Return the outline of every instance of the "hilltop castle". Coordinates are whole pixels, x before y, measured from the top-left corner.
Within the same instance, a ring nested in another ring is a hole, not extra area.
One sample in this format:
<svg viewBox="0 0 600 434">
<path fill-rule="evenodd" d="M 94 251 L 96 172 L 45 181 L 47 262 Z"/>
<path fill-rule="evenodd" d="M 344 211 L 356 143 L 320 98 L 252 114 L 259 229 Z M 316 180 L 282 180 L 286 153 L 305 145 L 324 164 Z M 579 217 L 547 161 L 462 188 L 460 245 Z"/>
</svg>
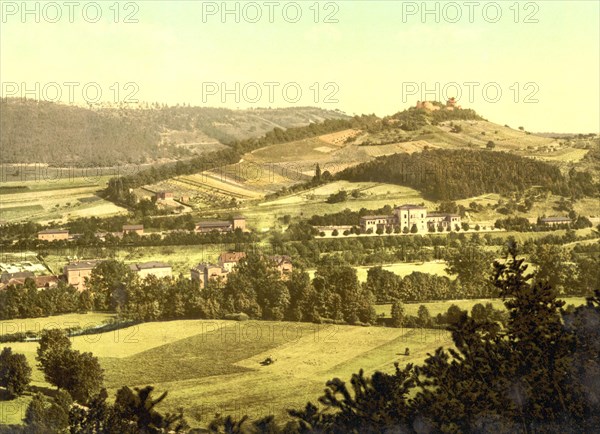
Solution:
<svg viewBox="0 0 600 434">
<path fill-rule="evenodd" d="M 461 106 L 457 104 L 455 97 L 451 97 L 451 98 L 447 100 L 445 107 L 441 107 L 437 105 L 430 101 L 417 101 L 416 106 L 417 109 L 424 109 L 430 111 L 434 111 L 442 109 L 448 110 L 461 109 Z"/>
</svg>

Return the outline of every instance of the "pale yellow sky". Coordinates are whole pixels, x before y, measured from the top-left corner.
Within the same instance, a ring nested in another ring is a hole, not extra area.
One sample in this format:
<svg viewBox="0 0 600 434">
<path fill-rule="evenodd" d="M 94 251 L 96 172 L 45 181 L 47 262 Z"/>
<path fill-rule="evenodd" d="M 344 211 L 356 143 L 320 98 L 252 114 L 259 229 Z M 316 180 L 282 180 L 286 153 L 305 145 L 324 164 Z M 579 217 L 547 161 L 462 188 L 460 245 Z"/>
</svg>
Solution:
<svg viewBox="0 0 600 434">
<path fill-rule="evenodd" d="M 479 2 L 470 9 L 469 2 L 337 1 L 175 2 L 156 1 L 42 2 L 0 2 L 0 76 L 2 95 L 55 100 L 60 92 L 62 102 L 92 100 L 101 92 L 100 100 L 121 102 L 128 99 L 236 108 L 311 105 L 354 113 L 392 114 L 420 100 L 458 96 L 462 107 L 471 107 L 491 121 L 533 131 L 592 132 L 600 131 L 599 89 L 599 5 L 598 1 Z"/>
</svg>

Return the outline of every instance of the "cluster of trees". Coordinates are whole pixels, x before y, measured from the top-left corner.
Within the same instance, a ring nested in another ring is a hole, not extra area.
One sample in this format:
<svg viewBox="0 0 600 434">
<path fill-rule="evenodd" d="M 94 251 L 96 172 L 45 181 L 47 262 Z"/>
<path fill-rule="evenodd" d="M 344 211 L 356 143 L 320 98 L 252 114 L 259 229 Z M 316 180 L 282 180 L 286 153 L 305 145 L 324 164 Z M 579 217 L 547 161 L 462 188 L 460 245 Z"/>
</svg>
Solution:
<svg viewBox="0 0 600 434">
<path fill-rule="evenodd" d="M 258 240 L 257 236 L 251 232 L 246 233 L 239 229 L 229 232 L 212 231 L 208 233 L 197 233 L 189 229 L 181 230 L 167 229 L 171 232 L 148 234 L 142 237 L 133 231 L 121 237 L 107 233 L 102 240 L 96 236 L 96 232 L 87 231 L 80 234 L 80 236 L 72 240 L 58 240 L 48 241 L 30 237 L 13 240 L 8 239 L 0 240 L 0 247 L 7 251 L 37 250 L 44 254 L 57 250 L 78 249 L 88 247 L 100 247 L 113 248 L 143 246 L 176 246 L 185 245 L 230 244 L 251 244 Z"/>
<path fill-rule="evenodd" d="M 494 152 L 434 149 L 412 154 L 397 154 L 379 157 L 372 161 L 348 168 L 337 174 L 335 178 L 351 181 L 369 181 L 384 182 L 408 186 L 419 190 L 425 198 L 432 200 L 451 200 L 462 199 L 488 193 L 508 194 L 514 191 L 522 191 L 533 185 L 541 185 L 553 193 L 565 196 L 593 196 L 598 194 L 598 186 L 594 182 L 589 173 L 578 172 L 574 170 L 566 177 L 562 175 L 558 167 L 542 162 L 502 152 Z"/>
<path fill-rule="evenodd" d="M 99 364 L 98 359 L 88 352 L 82 353 L 71 348 L 71 341 L 64 330 L 58 329 L 49 329 L 42 332 L 37 351 L 36 359 L 46 381 L 61 390 L 68 392 L 69 397 L 84 405 L 93 396 L 99 392 L 103 381 L 103 371 Z M 24 354 L 13 354 L 11 347 L 5 347 L 0 354 L 0 387 L 5 387 L 10 397 L 15 397 L 24 393 L 27 389 L 31 380 L 32 371 Z"/>
<path fill-rule="evenodd" d="M 407 315 L 405 312 L 404 304 L 401 300 L 395 299 L 392 304 L 390 325 L 394 327 L 425 328 L 451 326 L 457 324 L 466 312 L 454 304 L 450 305 L 445 313 L 439 313 L 434 319 L 430 314 L 428 308 L 424 305 L 419 306 L 416 316 Z M 506 313 L 493 307 L 492 303 L 476 303 L 471 310 L 471 316 L 473 320 L 479 323 L 492 322 L 505 323 L 506 317 Z"/>
<path fill-rule="evenodd" d="M 91 352 L 81 352 L 71 348 L 71 341 L 64 330 L 58 329 L 51 329 L 42 331 L 36 358 L 47 382 L 63 390 L 67 391 L 74 400 L 83 404 L 100 391 L 103 381 L 103 371 L 96 357 Z"/>
<path fill-rule="evenodd" d="M 303 265 L 307 267 L 314 267 L 333 257 L 342 262 L 354 265 L 372 265 L 380 263 L 426 261 L 445 258 L 444 250 L 448 248 L 457 248 L 463 244 L 474 244 L 478 246 L 503 246 L 506 242 L 506 237 L 495 236 L 490 233 L 481 235 L 477 233 L 472 234 L 451 232 L 445 237 L 432 235 L 422 236 L 418 234 L 410 237 L 362 237 L 350 239 L 343 238 L 313 239 L 315 228 L 305 222 L 290 225 L 291 233 L 286 233 L 284 237 L 275 234 L 271 240 L 273 251 L 279 254 L 284 254 L 294 257 Z M 576 231 L 569 230 L 564 234 L 549 234 L 535 240 L 529 239 L 523 245 L 524 253 L 531 253 L 536 245 L 545 244 L 557 245 L 569 243 L 579 240 L 591 240 L 598 237 L 593 233 L 587 235 L 577 236 Z"/>
<path fill-rule="evenodd" d="M 340 203 L 344 202 L 348 200 L 348 192 L 344 190 L 341 190 L 336 193 L 332 193 L 327 199 L 326 202 L 330 204 Z"/>
<path fill-rule="evenodd" d="M 88 286 L 95 309 L 117 311 L 125 318 L 136 321 L 147 321 L 189 318 L 223 318 L 240 313 L 254 319 L 352 323 L 371 323 L 375 322 L 374 300 L 370 292 L 358 282 L 355 269 L 347 265 L 329 265 L 318 267 L 312 283 L 307 272 L 297 268 L 284 280 L 272 261 L 257 253 L 249 253 L 227 277 L 226 283 L 218 279 L 209 281 L 206 288 L 200 289 L 198 282 L 193 282 L 182 276 L 178 278 L 158 278 L 152 275 L 140 280 L 125 264 L 111 260 L 99 264 L 92 272 Z"/>
<path fill-rule="evenodd" d="M 5 388 L 10 398 L 17 397 L 25 392 L 31 380 L 31 375 L 32 371 L 28 363 L 25 355 L 21 354 L 13 353 L 11 347 L 5 347 L 0 354 L 0 387 Z"/>
<path fill-rule="evenodd" d="M 445 105 L 439 102 L 435 101 L 431 103 L 442 110 L 430 111 L 414 107 L 404 110 L 384 119 L 384 125 L 388 128 L 399 128 L 405 131 L 416 131 L 428 125 L 436 125 L 444 121 L 459 120 L 483 120 L 474 110 L 468 109 L 464 109 L 444 110 Z"/>
<path fill-rule="evenodd" d="M 55 315 L 76 312 L 86 313 L 92 306 L 89 298 L 89 294 L 85 292 L 79 292 L 72 286 L 60 280 L 56 287 L 52 287 L 37 291 L 35 283 L 32 279 L 26 279 L 24 285 L 10 285 L 0 291 L 0 320 L 19 318 L 30 318 Z"/>
<path fill-rule="evenodd" d="M 456 276 L 456 280 L 452 281 L 448 277 L 419 272 L 413 272 L 403 278 L 389 271 L 385 270 L 380 266 L 369 269 L 365 286 L 372 292 L 379 303 L 387 303 L 397 299 L 406 302 L 416 302 L 462 298 L 486 298 L 495 296 L 496 292 L 490 282 L 492 270 L 490 265 L 494 255 L 473 245 L 463 245 L 457 249 L 453 249 L 446 254 L 448 274 Z"/>
<path fill-rule="evenodd" d="M 318 226 L 349 225 L 358 225 L 361 217 L 367 215 L 391 215 L 393 211 L 393 207 L 387 205 L 375 210 L 362 208 L 358 211 L 353 211 L 347 208 L 342 211 L 335 213 L 319 215 L 313 215 L 308 221 L 311 225 Z"/>
<path fill-rule="evenodd" d="M 418 272 L 413 272 L 404 278 L 390 271 L 383 269 L 380 265 L 369 269 L 367 273 L 367 279 L 364 286 L 371 291 L 375 297 L 377 303 L 388 303 L 398 300 L 404 302 L 414 302 L 455 298 L 451 291 L 452 285 L 451 281 L 447 277 Z"/>
<path fill-rule="evenodd" d="M 157 406 L 166 398 L 168 392 L 164 392 L 158 397 L 153 396 L 154 388 L 151 386 L 131 388 L 123 385 L 116 393 L 114 400 L 108 399 L 108 393 L 104 388 L 85 402 L 85 406 L 79 404 L 74 401 L 69 392 L 63 389 L 59 390 L 51 397 L 38 393 L 33 397 L 25 412 L 24 425 L 0 425 L 0 433 L 15 434 L 50 434 L 66 432 L 74 434 L 102 433 L 109 434 L 137 434 L 184 433 L 188 432 L 189 426 L 183 416 L 182 412 L 164 414 L 157 410 Z"/>
</svg>

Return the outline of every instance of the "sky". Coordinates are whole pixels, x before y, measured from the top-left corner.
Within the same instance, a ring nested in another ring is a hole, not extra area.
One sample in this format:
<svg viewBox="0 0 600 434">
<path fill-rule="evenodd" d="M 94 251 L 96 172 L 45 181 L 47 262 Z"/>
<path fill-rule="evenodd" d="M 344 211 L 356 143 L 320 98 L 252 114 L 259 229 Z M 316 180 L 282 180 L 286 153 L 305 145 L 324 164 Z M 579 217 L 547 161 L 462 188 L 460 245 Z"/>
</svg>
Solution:
<svg viewBox="0 0 600 434">
<path fill-rule="evenodd" d="M 314 106 L 357 114 L 389 115 L 414 105 L 417 100 L 443 100 L 455 96 L 463 108 L 472 108 L 488 120 L 537 132 L 600 132 L 600 2 L 594 1 L 458 1 L 454 2 L 420 1 L 227 1 L 84 1 L 28 2 L 4 0 L 0 2 L 0 78 L 2 96 L 80 103 L 100 101 L 116 103 L 137 101 L 234 108 Z"/>
</svg>

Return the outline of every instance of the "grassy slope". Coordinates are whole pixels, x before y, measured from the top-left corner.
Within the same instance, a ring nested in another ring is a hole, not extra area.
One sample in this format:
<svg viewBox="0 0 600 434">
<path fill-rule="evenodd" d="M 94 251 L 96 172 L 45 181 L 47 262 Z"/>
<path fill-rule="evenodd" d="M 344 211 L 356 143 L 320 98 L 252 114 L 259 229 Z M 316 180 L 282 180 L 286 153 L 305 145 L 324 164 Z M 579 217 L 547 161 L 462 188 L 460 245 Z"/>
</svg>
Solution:
<svg viewBox="0 0 600 434">
<path fill-rule="evenodd" d="M 84 351 L 94 351 L 106 371 L 106 384 L 112 391 L 124 384 L 132 386 L 152 383 L 158 391 L 169 390 L 169 397 L 161 406 L 164 411 L 174 411 L 182 405 L 192 426 L 205 426 L 217 412 L 248 414 L 258 416 L 274 412 L 281 417 L 285 417 L 285 408 L 302 406 L 309 400 L 315 401 L 322 391 L 327 380 L 336 376 L 345 379 L 362 367 L 368 374 L 377 369 L 392 372 L 394 360 L 404 363 L 421 361 L 438 346 L 451 344 L 446 332 L 408 330 L 370 327 L 333 326 L 299 323 L 269 322 L 187 321 L 142 324 L 132 328 L 100 335 L 75 338 L 72 347 Z M 35 365 L 34 357 L 37 343 L 18 343 L 11 345 L 14 351 L 26 354 L 31 366 Z M 0 402 L 0 410 L 4 410 L 5 422 L 18 423 L 20 413 L 7 410 L 15 402 Z M 34 387 L 47 387 L 40 372 L 34 369 Z M 272 366 L 261 366 L 259 362 L 268 356 L 277 360 Z M 397 356 L 406 347 L 411 347 L 411 357 Z M 25 406 L 30 397 L 23 397 L 16 403 Z"/>
</svg>

